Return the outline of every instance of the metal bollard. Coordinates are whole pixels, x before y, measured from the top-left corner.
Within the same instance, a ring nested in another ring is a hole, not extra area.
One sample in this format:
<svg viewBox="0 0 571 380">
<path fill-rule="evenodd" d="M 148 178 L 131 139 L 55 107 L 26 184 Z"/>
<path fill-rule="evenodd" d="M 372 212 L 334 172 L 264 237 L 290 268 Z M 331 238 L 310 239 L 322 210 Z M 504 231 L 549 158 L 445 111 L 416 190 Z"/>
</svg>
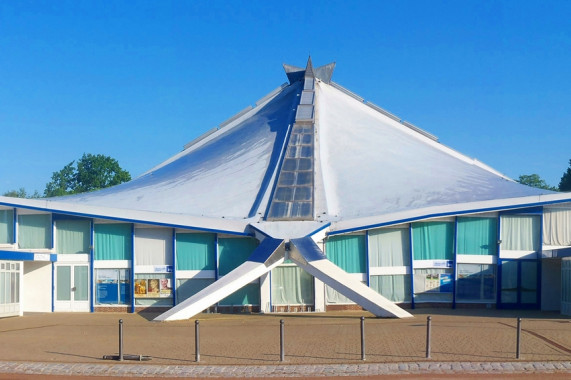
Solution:
<svg viewBox="0 0 571 380">
<path fill-rule="evenodd" d="M 361 320 L 360 326 L 361 336 L 361 360 L 365 360 L 365 336 L 364 332 L 365 326 L 364 321 L 365 323 L 365 317 L 361 316 L 360 320 Z"/>
<path fill-rule="evenodd" d="M 431 340 L 431 316 L 428 316 L 427 319 L 427 328 L 426 347 L 426 358 L 430 358 L 431 343 L 430 338 Z"/>
<path fill-rule="evenodd" d="M 200 343 L 199 324 L 199 320 L 195 320 L 195 361 L 198 362 L 200 361 Z"/>
<path fill-rule="evenodd" d="M 123 361 L 123 321 L 121 318 L 119 321 L 119 356 L 118 360 L 121 361 Z"/>
<path fill-rule="evenodd" d="M 522 319 L 523 318 L 519 317 L 517 319 L 517 329 L 516 348 L 516 359 L 520 359 L 520 343 L 521 327 L 521 323 Z"/>
<path fill-rule="evenodd" d="M 283 362 L 284 360 L 285 355 L 284 352 L 284 321 L 282 318 L 280 321 L 280 362 Z"/>
</svg>

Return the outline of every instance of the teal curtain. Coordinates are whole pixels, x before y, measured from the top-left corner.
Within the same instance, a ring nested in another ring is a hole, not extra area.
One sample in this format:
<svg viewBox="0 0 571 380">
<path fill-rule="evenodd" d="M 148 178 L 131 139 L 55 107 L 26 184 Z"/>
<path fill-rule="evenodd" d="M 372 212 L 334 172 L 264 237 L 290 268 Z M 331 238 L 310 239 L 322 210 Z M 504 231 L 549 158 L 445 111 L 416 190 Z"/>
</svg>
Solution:
<svg viewBox="0 0 571 380">
<path fill-rule="evenodd" d="M 259 244 L 257 240 L 253 238 L 218 238 L 219 254 L 219 275 L 222 276 L 227 274 L 240 265 L 243 264 Z"/>
<path fill-rule="evenodd" d="M 411 286 L 410 275 L 379 275 L 379 276 L 370 276 L 370 287 L 386 298 L 394 302 L 410 302 L 411 298 Z"/>
<path fill-rule="evenodd" d="M 201 290 L 214 283 L 215 279 L 177 279 L 177 304 L 187 299 Z"/>
<path fill-rule="evenodd" d="M 91 222 L 88 220 L 56 220 L 56 252 L 59 254 L 66 254 L 89 253 L 91 227 Z"/>
<path fill-rule="evenodd" d="M 378 229 L 369 231 L 369 245 L 370 267 L 383 267 L 406 266 L 410 266 L 410 251 L 409 230 L 402 228 L 387 228 L 385 229 Z"/>
<path fill-rule="evenodd" d="M 313 277 L 306 272 L 302 268 L 295 266 L 280 266 L 273 269 L 271 277 L 272 289 L 272 305 L 309 305 L 314 304 Z"/>
<path fill-rule="evenodd" d="M 176 270 L 215 270 L 215 255 L 216 251 L 215 246 L 215 234 L 205 233 L 176 233 Z"/>
<path fill-rule="evenodd" d="M 458 217 L 458 243 L 457 250 L 458 254 L 481 255 L 495 255 L 497 251 L 497 218 L 470 217 Z"/>
<path fill-rule="evenodd" d="M 420 222 L 412 224 L 413 240 L 413 252 L 415 260 L 453 260 L 454 224 L 451 222 Z"/>
<path fill-rule="evenodd" d="M 534 215 L 507 215 L 501 217 L 501 250 L 539 251 L 540 247 L 540 216 Z"/>
<path fill-rule="evenodd" d="M 130 260 L 132 255 L 132 225 L 125 223 L 114 223 L 110 224 L 94 224 L 95 242 L 95 260 Z"/>
<path fill-rule="evenodd" d="M 326 254 L 329 260 L 331 261 L 342 269 L 349 273 L 366 273 L 366 240 L 365 235 L 348 235 L 344 236 L 333 236 L 328 238 L 326 242 Z"/>
<path fill-rule="evenodd" d="M 246 285 L 231 295 L 225 298 L 218 303 L 221 305 L 229 306 L 232 305 L 260 305 L 260 287 L 258 283 L 252 283 Z"/>
<path fill-rule="evenodd" d="M 37 214 L 35 215 L 18 215 L 18 247 L 21 249 L 47 249 L 51 248 L 52 242 L 51 235 L 52 237 L 51 214 Z"/>
<path fill-rule="evenodd" d="M 13 239 L 14 225 L 14 213 L 13 208 L 9 210 L 0 210 L 0 244 L 11 244 L 15 241 Z"/>
</svg>

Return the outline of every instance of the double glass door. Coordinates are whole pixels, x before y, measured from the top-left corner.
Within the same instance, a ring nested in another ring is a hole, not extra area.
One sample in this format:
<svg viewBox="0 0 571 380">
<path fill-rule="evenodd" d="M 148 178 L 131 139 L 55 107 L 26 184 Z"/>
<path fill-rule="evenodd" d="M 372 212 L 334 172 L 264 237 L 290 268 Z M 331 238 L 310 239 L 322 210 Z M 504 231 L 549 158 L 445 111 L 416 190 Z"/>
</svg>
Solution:
<svg viewBox="0 0 571 380">
<path fill-rule="evenodd" d="M 538 279 L 539 267 L 538 261 L 534 260 L 501 260 L 501 266 L 500 308 L 527 308 L 531 309 L 538 308 L 539 304 Z"/>
<path fill-rule="evenodd" d="M 55 278 L 54 311 L 64 311 L 71 312 L 75 311 L 84 312 L 89 312 L 89 266 L 86 264 L 55 264 Z"/>
</svg>

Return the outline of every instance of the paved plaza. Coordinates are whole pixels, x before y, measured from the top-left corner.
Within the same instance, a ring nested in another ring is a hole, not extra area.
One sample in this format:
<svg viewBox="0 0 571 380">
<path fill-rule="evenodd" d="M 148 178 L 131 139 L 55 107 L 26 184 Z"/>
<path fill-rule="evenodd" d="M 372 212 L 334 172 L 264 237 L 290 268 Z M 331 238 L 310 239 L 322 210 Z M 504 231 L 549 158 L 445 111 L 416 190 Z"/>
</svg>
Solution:
<svg viewBox="0 0 571 380">
<path fill-rule="evenodd" d="M 413 311 L 414 319 L 379 319 L 366 312 L 294 313 L 280 315 L 238 314 L 201 314 L 192 320 L 162 323 L 152 322 L 153 314 L 93 313 L 49 313 L 27 314 L 23 317 L 0 319 L 0 373 L 52 375 L 158 377 L 267 377 L 368 376 L 406 374 L 439 374 L 472 373 L 476 374 L 571 373 L 571 320 L 559 314 L 533 311 L 418 309 Z M 118 355 L 118 320 L 123 319 L 123 353 L 147 356 L 152 360 L 122 362 L 103 360 L 104 355 Z M 432 318 L 430 359 L 426 358 L 426 322 L 428 314 Z M 516 328 L 518 315 L 523 318 L 519 361 L 516 357 Z M 360 316 L 365 316 L 365 361 L 361 360 Z M 195 361 L 195 319 L 200 325 L 200 363 Z M 284 319 L 285 345 L 285 362 L 280 361 L 280 319 Z"/>
</svg>

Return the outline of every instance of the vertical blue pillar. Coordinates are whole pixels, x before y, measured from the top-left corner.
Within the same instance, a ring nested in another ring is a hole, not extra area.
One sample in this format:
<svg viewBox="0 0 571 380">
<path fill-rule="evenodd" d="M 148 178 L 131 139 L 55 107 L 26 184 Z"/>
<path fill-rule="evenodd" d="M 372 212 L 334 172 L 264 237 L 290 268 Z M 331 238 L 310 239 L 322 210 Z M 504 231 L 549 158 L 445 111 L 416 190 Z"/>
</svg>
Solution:
<svg viewBox="0 0 571 380">
<path fill-rule="evenodd" d="M 365 232 L 365 238 L 366 248 L 365 246 L 366 252 L 366 283 L 369 288 L 370 286 L 370 262 L 369 243 L 369 232 L 367 229 Z"/>
<path fill-rule="evenodd" d="M 452 307 L 454 310 L 456 307 L 456 293 L 457 271 L 457 262 L 458 240 L 458 218 L 456 215 L 455 219 L 454 224 L 455 222 L 454 229 L 454 248 L 453 277 L 452 290 L 453 294 Z"/>
<path fill-rule="evenodd" d="M 409 226 L 409 239 L 410 245 L 409 243 L 410 250 L 409 248 L 410 258 L 410 271 L 411 291 L 411 308 L 415 310 L 414 281 L 414 265 L 413 244 L 413 234 L 412 223 L 410 223 Z"/>
<path fill-rule="evenodd" d="M 173 257 L 172 259 L 173 267 L 172 284 L 171 286 L 173 298 L 173 306 L 177 305 L 176 288 L 176 274 L 177 270 L 176 265 L 177 265 L 176 244 L 176 230 L 177 229 L 173 228 L 172 247 L 172 252 Z"/>
<path fill-rule="evenodd" d="M 131 304 L 130 311 L 131 313 L 135 313 L 135 226 L 133 222 L 132 227 L 131 236 L 132 240 L 131 263 L 131 274 L 130 272 L 131 282 L 130 286 L 131 288 Z"/>
<path fill-rule="evenodd" d="M 90 277 L 89 287 L 90 297 L 90 312 L 94 313 L 94 300 L 95 296 L 94 287 L 95 278 L 94 261 L 94 222 L 92 218 L 90 221 Z"/>
</svg>

